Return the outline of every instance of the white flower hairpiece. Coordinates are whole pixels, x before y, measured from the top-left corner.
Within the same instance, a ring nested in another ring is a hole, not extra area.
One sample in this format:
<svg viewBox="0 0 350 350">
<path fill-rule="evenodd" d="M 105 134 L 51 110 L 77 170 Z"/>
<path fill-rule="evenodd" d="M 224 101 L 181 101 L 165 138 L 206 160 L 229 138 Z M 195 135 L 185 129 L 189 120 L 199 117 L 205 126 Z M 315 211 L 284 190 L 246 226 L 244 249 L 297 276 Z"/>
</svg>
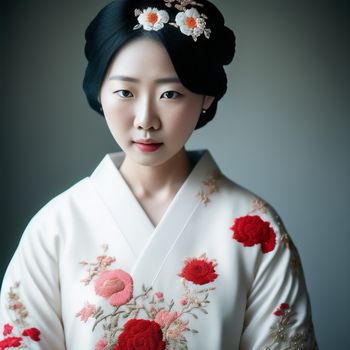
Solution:
<svg viewBox="0 0 350 350">
<path fill-rule="evenodd" d="M 197 9 L 193 8 L 188 9 L 183 12 L 179 12 L 176 16 L 175 20 L 176 26 L 180 28 L 180 31 L 184 34 L 188 36 L 192 36 L 192 37 L 196 42 L 198 37 L 204 33 L 205 36 L 208 40 L 210 37 L 211 30 L 206 28 L 206 23 L 204 15 L 200 15 Z M 173 23 L 169 23 L 173 25 Z"/>
<path fill-rule="evenodd" d="M 142 27 L 142 25 L 144 29 L 149 31 L 153 30 L 157 31 L 163 28 L 165 23 L 169 22 L 169 16 L 166 10 L 158 10 L 157 8 L 153 8 L 149 7 L 142 12 L 136 8 L 135 12 L 135 16 L 138 16 L 138 20 L 139 24 L 135 25 L 133 29 L 138 29 Z"/>
<path fill-rule="evenodd" d="M 206 22 L 207 16 L 199 13 L 197 9 L 193 7 L 187 9 L 186 6 L 190 5 L 203 7 L 204 5 L 191 0 L 164 0 L 167 7 L 172 7 L 172 3 L 176 1 L 175 8 L 180 11 L 175 18 L 175 22 L 170 22 L 169 25 L 179 28 L 182 33 L 188 36 L 192 36 L 193 40 L 197 42 L 197 38 L 203 34 L 208 40 L 210 37 L 211 30 L 206 27 Z M 169 15 L 167 11 L 158 9 L 154 7 L 149 7 L 142 11 L 138 9 L 135 9 L 135 14 L 139 23 L 132 28 L 135 30 L 142 28 L 149 31 L 153 30 L 157 31 L 163 28 L 169 21 Z"/>
</svg>

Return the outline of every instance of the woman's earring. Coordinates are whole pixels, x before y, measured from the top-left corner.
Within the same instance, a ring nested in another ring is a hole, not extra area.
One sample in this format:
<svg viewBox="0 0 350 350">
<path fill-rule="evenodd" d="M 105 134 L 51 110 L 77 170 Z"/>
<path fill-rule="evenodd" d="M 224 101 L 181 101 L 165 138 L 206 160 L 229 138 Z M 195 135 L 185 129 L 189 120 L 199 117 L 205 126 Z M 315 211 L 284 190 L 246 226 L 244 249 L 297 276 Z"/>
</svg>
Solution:
<svg viewBox="0 0 350 350">
<path fill-rule="evenodd" d="M 206 109 L 202 109 L 202 113 L 204 114 L 208 111 Z"/>
</svg>

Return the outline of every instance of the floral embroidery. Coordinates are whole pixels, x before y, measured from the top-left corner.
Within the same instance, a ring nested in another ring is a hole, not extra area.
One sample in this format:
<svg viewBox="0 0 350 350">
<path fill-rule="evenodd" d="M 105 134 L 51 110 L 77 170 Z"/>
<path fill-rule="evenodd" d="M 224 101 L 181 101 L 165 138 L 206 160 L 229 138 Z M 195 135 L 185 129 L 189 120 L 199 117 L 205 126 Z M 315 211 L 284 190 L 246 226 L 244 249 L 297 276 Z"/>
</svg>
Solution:
<svg viewBox="0 0 350 350">
<path fill-rule="evenodd" d="M 267 206 L 266 202 L 265 202 L 261 199 L 257 197 L 256 197 L 252 199 L 252 204 L 251 202 L 252 207 L 252 211 L 250 213 L 256 212 L 260 212 L 264 214 L 267 213 Z"/>
<path fill-rule="evenodd" d="M 291 255 L 290 266 L 291 270 L 296 277 L 299 277 L 302 273 L 302 267 L 297 249 L 293 243 L 290 237 L 287 232 L 285 227 L 281 219 L 277 214 L 272 211 L 272 215 L 274 216 L 280 232 L 281 242 L 281 246 L 286 249 L 290 249 Z M 252 209 L 248 214 L 251 214 L 259 212 L 265 215 L 268 211 L 268 204 L 261 199 L 257 197 L 253 198 L 251 203 Z"/>
<path fill-rule="evenodd" d="M 261 219 L 260 216 L 255 215 L 253 216 L 247 215 L 235 219 L 233 226 L 229 228 L 233 231 L 232 238 L 243 244 L 246 247 L 250 247 L 257 244 L 261 244 L 261 249 L 263 253 L 267 253 L 271 251 L 275 248 L 276 240 L 276 235 L 273 229 L 270 225 L 270 223 Z"/>
<path fill-rule="evenodd" d="M 289 235 L 288 234 L 285 228 L 283 223 L 278 216 L 277 218 L 276 216 L 278 226 L 279 226 L 281 234 L 281 244 L 283 248 L 288 249 L 290 250 L 291 254 L 290 266 L 291 270 L 296 277 L 298 277 L 302 275 L 302 267 L 298 251 Z"/>
<path fill-rule="evenodd" d="M 96 313 L 96 309 L 95 305 L 88 303 L 86 303 L 85 307 L 79 311 L 76 315 L 78 318 L 80 315 L 80 320 L 86 323 L 91 316 Z"/>
<path fill-rule="evenodd" d="M 14 322 L 17 326 L 17 328 L 10 324 L 6 324 L 4 325 L 2 333 L 5 338 L 0 341 L 0 350 L 6 349 L 11 347 L 30 348 L 32 347 L 28 345 L 31 341 L 40 342 L 40 333 L 39 329 L 32 327 L 28 327 L 28 324 L 26 320 L 28 316 L 28 312 L 27 310 L 21 301 L 18 291 L 21 282 L 17 281 L 10 289 L 8 296 L 8 302 L 9 300 L 8 308 L 14 312 L 16 318 Z"/>
<path fill-rule="evenodd" d="M 199 13 L 195 7 L 187 8 L 190 5 L 199 7 L 203 7 L 203 4 L 190 0 L 164 0 L 166 7 L 171 8 L 174 2 L 178 2 L 173 6 L 179 11 L 175 17 L 175 21 L 168 24 L 178 28 L 179 28 L 182 33 L 193 38 L 194 41 L 203 34 L 208 39 L 210 38 L 211 30 L 206 27 L 207 16 Z M 169 21 L 169 15 L 167 11 L 158 9 L 154 7 L 149 7 L 142 11 L 139 9 L 135 9 L 134 13 L 139 23 L 132 28 L 135 30 L 140 29 L 142 26 L 144 30 L 151 31 L 157 31 L 163 28 Z"/>
<path fill-rule="evenodd" d="M 40 331 L 36 328 L 32 328 L 24 329 L 20 335 L 24 336 L 23 337 L 13 334 L 13 328 L 11 325 L 7 324 L 4 326 L 4 330 L 3 332 L 4 336 L 9 335 L 11 335 L 1 340 L 0 341 L 0 350 L 6 349 L 11 347 L 30 348 L 30 347 L 25 344 L 26 341 L 24 337 L 31 339 L 32 341 L 39 342 L 40 340 Z"/>
<path fill-rule="evenodd" d="M 29 329 L 25 329 L 22 333 L 23 336 L 26 336 L 32 339 L 32 340 L 37 342 L 40 341 L 40 331 L 36 328 L 27 328 Z"/>
<path fill-rule="evenodd" d="M 209 203 L 210 199 L 210 195 L 216 192 L 219 192 L 218 181 L 221 179 L 222 175 L 219 171 L 214 171 L 212 175 L 211 175 L 206 179 L 202 182 L 206 188 L 206 190 L 205 191 L 201 191 L 197 194 L 200 199 L 200 200 L 205 206 Z"/>
<path fill-rule="evenodd" d="M 146 288 L 143 284 L 141 294 L 134 295 L 132 276 L 120 269 L 111 270 L 105 269 L 97 269 L 90 281 L 94 283 L 95 293 L 108 301 L 108 304 L 114 308 L 106 312 L 101 306 L 97 307 L 89 302 L 75 315 L 83 322 L 88 322 L 92 317 L 95 321 L 92 330 L 101 325 L 104 333 L 97 343 L 95 350 L 133 350 L 138 343 L 138 349 L 160 349 L 178 350 L 187 349 L 186 332 L 198 333 L 197 330 L 189 328 L 190 321 L 186 316 L 191 316 L 198 319 L 197 310 L 207 315 L 206 307 L 209 303 L 209 294 L 216 287 L 203 287 L 198 289 L 197 285 L 206 285 L 216 280 L 218 276 L 215 271 L 216 261 L 208 259 L 205 253 L 196 258 L 187 258 L 184 262 L 184 266 L 178 276 L 182 278 L 182 286 L 184 290 L 180 300 L 176 303 L 172 298 L 169 302 L 162 291 L 153 291 L 152 287 Z M 104 254 L 104 259 L 109 258 Z M 96 266 L 94 263 L 88 266 Z"/>
<path fill-rule="evenodd" d="M 131 276 L 127 273 L 119 269 L 114 270 L 107 270 L 101 273 L 95 283 L 95 290 L 96 294 L 103 297 L 108 299 L 109 303 L 113 306 L 118 306 L 122 305 L 126 303 L 131 299 L 133 292 L 133 281 Z"/>
<path fill-rule="evenodd" d="M 15 313 L 16 317 L 15 321 L 14 322 L 18 325 L 24 327 L 28 326 L 26 319 L 28 316 L 28 312 L 27 310 L 21 301 L 19 295 L 17 291 L 18 290 L 20 286 L 20 282 L 18 280 L 11 288 L 10 286 L 10 290 L 8 294 L 9 308 L 11 310 Z"/>
<path fill-rule="evenodd" d="M 316 350 L 318 346 L 313 338 L 313 333 L 312 324 L 310 320 L 306 330 L 302 332 L 296 333 L 293 335 L 289 335 L 289 330 L 295 322 L 294 318 L 294 313 L 291 306 L 287 303 L 281 303 L 280 305 L 273 313 L 274 316 L 278 317 L 276 324 L 272 327 L 270 335 L 272 339 L 271 343 L 268 346 L 264 347 L 264 350 L 272 350 L 275 345 L 278 345 L 278 349 L 285 350 L 300 350 L 305 349 Z M 312 340 L 312 345 L 309 344 L 311 338 Z"/>
<path fill-rule="evenodd" d="M 102 247 L 103 251 L 103 255 L 98 256 L 97 258 L 97 262 L 95 262 L 89 263 L 85 261 L 81 261 L 80 264 L 87 267 L 86 268 L 89 275 L 81 281 L 86 285 L 88 285 L 93 279 L 95 277 L 108 268 L 111 264 L 115 262 L 115 258 L 113 257 L 108 256 L 104 253 L 106 253 L 108 249 L 108 245 L 103 245 Z"/>
<path fill-rule="evenodd" d="M 193 40 L 197 42 L 197 38 L 203 34 L 208 40 L 210 37 L 211 30 L 206 28 L 206 21 L 207 17 L 203 14 L 200 14 L 197 9 L 193 8 L 188 9 L 183 12 L 180 12 L 176 15 L 175 20 L 176 23 L 169 23 L 172 25 L 180 29 L 182 33 L 188 36 L 192 36 Z"/>
<path fill-rule="evenodd" d="M 215 272 L 216 261 L 211 261 L 207 259 L 206 254 L 202 254 L 199 258 L 189 258 L 185 260 L 185 265 L 181 273 L 178 275 L 193 283 L 201 285 L 206 284 L 212 282 L 216 279 L 218 275 Z"/>
<path fill-rule="evenodd" d="M 12 347 L 20 347 L 22 344 L 22 338 L 20 337 L 8 337 L 1 341 L 0 342 L 0 350 Z"/>
<path fill-rule="evenodd" d="M 166 345 L 163 340 L 163 334 L 160 326 L 157 322 L 153 321 L 146 320 L 140 319 L 130 319 L 126 324 L 123 331 L 120 335 L 118 339 L 118 344 L 112 350 L 132 350 L 136 348 L 148 350 L 146 349 L 164 350 Z"/>
<path fill-rule="evenodd" d="M 12 333 L 13 328 L 14 327 L 9 324 L 5 324 L 4 327 L 3 331 L 3 335 L 6 336 Z"/>
<path fill-rule="evenodd" d="M 105 338 L 101 338 L 96 344 L 96 345 L 95 349 L 98 350 L 103 350 L 107 347 L 108 343 L 108 342 Z"/>
<path fill-rule="evenodd" d="M 139 24 L 134 26 L 133 30 L 143 27 L 144 30 L 152 31 L 151 30 L 157 31 L 163 28 L 164 24 L 168 23 L 169 19 L 169 16 L 167 12 L 163 10 L 159 10 L 155 8 L 148 7 L 148 8 L 142 11 L 138 9 L 135 10 L 135 16 L 138 16 L 138 20 Z"/>
<path fill-rule="evenodd" d="M 182 11 L 186 10 L 186 7 L 190 5 L 192 6 L 203 7 L 203 4 L 197 2 L 192 0 L 163 0 L 165 1 L 165 5 L 170 8 L 174 2 L 178 2 L 174 6 L 177 10 Z"/>
</svg>

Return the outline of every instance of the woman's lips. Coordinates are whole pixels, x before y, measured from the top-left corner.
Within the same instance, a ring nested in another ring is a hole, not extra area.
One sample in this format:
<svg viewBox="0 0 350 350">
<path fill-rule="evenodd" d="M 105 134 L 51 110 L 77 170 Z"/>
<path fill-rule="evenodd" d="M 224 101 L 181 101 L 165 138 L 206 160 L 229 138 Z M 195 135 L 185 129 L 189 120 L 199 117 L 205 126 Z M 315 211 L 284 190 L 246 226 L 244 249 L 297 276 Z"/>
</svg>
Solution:
<svg viewBox="0 0 350 350">
<path fill-rule="evenodd" d="M 147 153 L 156 151 L 162 144 L 163 143 L 159 143 L 153 140 L 138 140 L 133 143 L 143 152 L 147 152 Z"/>
</svg>

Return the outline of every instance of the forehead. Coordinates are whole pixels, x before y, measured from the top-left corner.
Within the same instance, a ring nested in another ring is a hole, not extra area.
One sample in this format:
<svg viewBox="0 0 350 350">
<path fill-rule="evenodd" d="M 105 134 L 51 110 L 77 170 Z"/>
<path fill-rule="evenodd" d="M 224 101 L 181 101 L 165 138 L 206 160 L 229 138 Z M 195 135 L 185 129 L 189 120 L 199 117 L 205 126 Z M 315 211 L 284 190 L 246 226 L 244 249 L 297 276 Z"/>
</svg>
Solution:
<svg viewBox="0 0 350 350">
<path fill-rule="evenodd" d="M 177 76 L 169 55 L 164 46 L 158 41 L 147 38 L 138 38 L 128 43 L 118 51 L 112 60 L 108 68 L 107 77 L 116 74 L 122 75 L 139 76 L 141 75 L 146 76 L 160 77 L 161 76 L 168 75 Z"/>
</svg>

